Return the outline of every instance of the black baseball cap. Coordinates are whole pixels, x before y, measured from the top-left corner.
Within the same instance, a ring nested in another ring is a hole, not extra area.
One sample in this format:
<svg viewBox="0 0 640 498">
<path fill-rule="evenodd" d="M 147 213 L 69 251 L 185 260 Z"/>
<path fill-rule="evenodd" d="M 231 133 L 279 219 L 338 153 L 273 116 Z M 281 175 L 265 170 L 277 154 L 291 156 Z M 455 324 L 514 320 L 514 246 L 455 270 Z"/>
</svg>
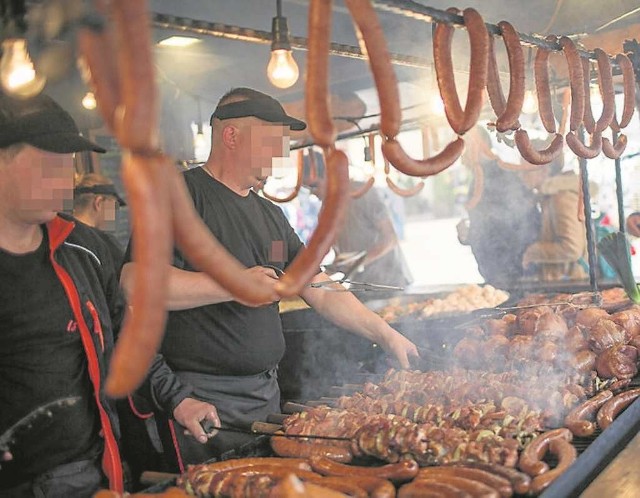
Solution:
<svg viewBox="0 0 640 498">
<path fill-rule="evenodd" d="M 42 150 L 57 153 L 70 153 L 84 151 L 106 152 L 105 149 L 81 136 L 76 124 L 70 114 L 48 96 L 43 94 L 27 99 L 14 98 L 0 92 L 0 149 L 19 143 L 25 143 Z"/>
<path fill-rule="evenodd" d="M 306 123 L 287 114 L 281 104 L 275 99 L 265 94 L 256 91 L 257 97 L 221 105 L 218 106 L 212 115 L 209 123 L 212 124 L 214 118 L 222 120 L 234 118 L 249 117 L 256 117 L 267 122 L 278 123 L 288 126 L 293 130 L 298 131 L 306 129 Z"/>
<path fill-rule="evenodd" d="M 79 187 L 74 188 L 74 195 L 80 195 L 89 193 L 99 195 L 108 195 L 114 197 L 120 206 L 126 206 L 126 202 L 124 200 L 117 192 L 114 185 L 108 184 L 100 184 L 98 185 Z"/>
</svg>

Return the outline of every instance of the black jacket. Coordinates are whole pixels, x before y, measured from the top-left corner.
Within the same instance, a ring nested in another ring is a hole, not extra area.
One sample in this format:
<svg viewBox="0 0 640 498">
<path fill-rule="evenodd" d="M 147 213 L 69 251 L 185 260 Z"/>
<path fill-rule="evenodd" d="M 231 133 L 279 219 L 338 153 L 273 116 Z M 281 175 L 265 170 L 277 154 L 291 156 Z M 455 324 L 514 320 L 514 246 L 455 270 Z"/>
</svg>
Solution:
<svg viewBox="0 0 640 498">
<path fill-rule="evenodd" d="M 119 446 L 120 430 L 114 400 L 108 398 L 104 392 L 104 384 L 114 344 L 114 338 L 120 327 L 126 306 L 123 295 L 120 290 L 116 271 L 109 250 L 94 229 L 80 223 L 74 223 L 70 218 L 60 215 L 47 224 L 50 248 L 50 258 L 55 272 L 63 286 L 79 327 L 87 359 L 89 375 L 95 392 L 101 425 L 101 435 L 104 439 L 104 451 L 102 461 L 103 470 L 109 479 L 110 490 L 123 492 L 123 474 Z"/>
</svg>

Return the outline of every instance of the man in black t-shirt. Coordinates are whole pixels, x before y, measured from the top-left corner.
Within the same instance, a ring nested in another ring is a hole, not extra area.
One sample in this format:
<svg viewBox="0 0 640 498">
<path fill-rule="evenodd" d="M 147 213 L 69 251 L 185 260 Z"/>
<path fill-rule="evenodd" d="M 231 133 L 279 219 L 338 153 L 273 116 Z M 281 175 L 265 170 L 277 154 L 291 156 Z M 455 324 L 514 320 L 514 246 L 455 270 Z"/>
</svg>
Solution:
<svg viewBox="0 0 640 498">
<path fill-rule="evenodd" d="M 169 317 L 161 352 L 153 366 L 147 382 L 148 395 L 168 420 L 171 438 L 176 444 L 172 470 L 184 470 L 187 463 L 198 463 L 240 444 L 244 439 L 238 435 L 224 432 L 206 434 L 201 425 L 203 421 L 248 429 L 252 421 L 264 420 L 269 413 L 279 412 L 279 392 L 275 370 L 284 352 L 284 339 L 276 301 L 257 307 L 249 307 L 234 301 L 232 296 L 212 279 L 191 266 L 180 253 L 176 253 L 169 283 Z M 197 211 L 222 245 L 247 267 L 245 271 L 258 276 L 268 285 L 275 287 L 278 278 L 296 256 L 303 246 L 280 208 L 255 193 L 253 189 L 265 181 L 271 173 L 273 158 L 285 154 L 289 129 L 300 130 L 306 128 L 304 123 L 289 116 L 275 99 L 251 89 L 239 88 L 227 93 L 220 101 L 212 117 L 212 152 L 204 166 L 186 172 L 184 176 Z M 315 309 L 338 325 L 378 343 L 405 367 L 409 367 L 409 356 L 418 356 L 415 346 L 367 308 L 349 292 L 328 292 L 308 287 L 300 294 Z M 124 264 L 121 280 L 126 291 L 131 288 L 133 264 Z M 328 276 L 318 270 L 313 282 L 328 280 Z M 194 437 L 184 437 L 185 428 Z M 171 449 L 165 446 L 165 454 L 168 458 Z"/>
<path fill-rule="evenodd" d="M 101 387 L 106 377 L 108 362 L 125 307 L 114 266 L 106 246 L 94 230 L 57 213 L 70 208 L 73 184 L 73 151 L 105 151 L 82 137 L 71 117 L 45 94 L 23 101 L 0 94 L 0 296 L 0 434 L 39 406 L 70 398 L 74 400 L 51 409 L 51 417 L 39 417 L 31 427 L 20 429 L 10 443 L 11 461 L 3 461 L 0 470 L 0 497 L 89 497 L 106 484 L 114 491 L 123 492 L 123 472 L 118 444 L 119 426 L 113 401 L 106 398 Z"/>
</svg>

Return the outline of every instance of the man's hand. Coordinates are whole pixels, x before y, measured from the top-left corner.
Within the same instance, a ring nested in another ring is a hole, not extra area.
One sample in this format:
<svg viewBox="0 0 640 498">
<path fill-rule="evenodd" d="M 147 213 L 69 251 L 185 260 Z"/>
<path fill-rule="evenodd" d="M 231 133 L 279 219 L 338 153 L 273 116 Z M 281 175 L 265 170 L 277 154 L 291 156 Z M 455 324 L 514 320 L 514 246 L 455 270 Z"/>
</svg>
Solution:
<svg viewBox="0 0 640 498">
<path fill-rule="evenodd" d="M 8 451 L 0 451 L 0 462 L 9 461 L 13 459 L 13 458 L 12 454 Z M 1 464 L 0 466 L 0 470 L 2 468 Z"/>
<path fill-rule="evenodd" d="M 381 344 L 386 352 L 394 356 L 400 364 L 401 368 L 407 369 L 410 368 L 410 357 L 419 358 L 419 354 L 415 345 L 408 339 L 401 334 L 389 327 L 390 332 L 385 338 L 385 344 Z"/>
<path fill-rule="evenodd" d="M 192 398 L 186 398 L 178 404 L 174 410 L 173 415 L 176 421 L 181 425 L 186 428 L 185 434 L 189 434 L 196 438 L 201 443 L 206 443 L 208 439 L 214 436 L 218 431 L 214 431 L 207 433 L 202 427 L 201 422 L 207 420 L 211 422 L 214 427 L 220 427 L 221 423 L 214 405 Z"/>
<path fill-rule="evenodd" d="M 262 285 L 271 286 L 272 292 L 267 301 L 256 305 L 242 302 L 241 299 L 237 301 L 248 306 L 256 307 L 268 305 L 279 300 L 280 298 L 279 294 L 275 291 L 275 286 L 278 280 L 278 276 L 273 268 L 271 268 L 260 266 L 254 266 L 243 271 L 245 277 L 256 282 L 256 285 Z"/>
</svg>

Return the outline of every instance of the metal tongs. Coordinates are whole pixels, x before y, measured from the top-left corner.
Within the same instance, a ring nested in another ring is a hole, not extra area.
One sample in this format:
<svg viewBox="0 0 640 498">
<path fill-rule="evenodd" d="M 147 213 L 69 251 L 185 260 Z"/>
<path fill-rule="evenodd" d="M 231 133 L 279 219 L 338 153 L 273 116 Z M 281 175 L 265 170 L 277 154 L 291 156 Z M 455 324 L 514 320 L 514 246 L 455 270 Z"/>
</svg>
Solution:
<svg viewBox="0 0 640 498">
<path fill-rule="evenodd" d="M 14 440 L 19 432 L 30 429 L 40 417 L 52 418 L 53 414 L 53 410 L 69 407 L 75 405 L 81 399 L 78 395 L 55 400 L 39 407 L 33 410 L 19 420 L 0 435 L 0 451 L 8 451 L 10 445 Z"/>
<path fill-rule="evenodd" d="M 319 282 L 314 282 L 307 285 L 311 288 L 320 289 L 328 291 L 341 292 L 382 291 L 403 291 L 404 287 L 393 286 L 352 281 L 344 276 L 336 280 L 330 280 Z"/>
<path fill-rule="evenodd" d="M 454 329 L 464 329 L 484 319 L 491 318 L 501 317 L 511 312 L 536 308 L 543 306 L 553 307 L 562 306 L 571 306 L 577 309 L 583 309 L 595 307 L 601 307 L 603 304 L 603 299 L 600 292 L 583 292 L 570 296 L 568 300 L 545 303 L 546 302 L 517 306 L 506 306 L 504 307 L 498 306 L 494 308 L 483 308 L 472 311 L 473 318 L 466 322 L 456 325 Z M 573 298 L 576 298 L 582 299 L 591 298 L 591 303 L 575 303 Z"/>
<path fill-rule="evenodd" d="M 403 287 L 385 285 L 360 282 L 353 281 L 348 278 L 353 271 L 347 273 L 337 272 L 337 274 L 343 274 L 340 278 L 307 284 L 307 287 L 316 289 L 320 289 L 328 291 L 341 292 L 382 291 L 404 291 Z M 262 266 L 268 268 L 273 269 L 278 276 L 282 276 L 285 272 L 281 269 L 275 266 L 267 264 L 263 264 Z"/>
</svg>

